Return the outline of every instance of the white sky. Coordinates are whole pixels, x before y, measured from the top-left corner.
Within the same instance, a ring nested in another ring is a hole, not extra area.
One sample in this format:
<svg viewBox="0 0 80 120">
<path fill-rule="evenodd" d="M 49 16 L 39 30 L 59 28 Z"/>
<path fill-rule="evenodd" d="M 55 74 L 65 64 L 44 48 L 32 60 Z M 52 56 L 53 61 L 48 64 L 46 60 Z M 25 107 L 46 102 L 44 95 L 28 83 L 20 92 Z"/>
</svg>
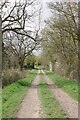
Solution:
<svg viewBox="0 0 80 120">
<path fill-rule="evenodd" d="M 44 20 L 48 19 L 51 15 L 51 13 L 48 7 L 47 6 L 47 2 L 54 1 L 52 0 L 40 0 L 40 2 L 42 5 L 42 10 L 41 19 L 42 25 L 41 26 L 43 29 L 44 25 Z M 41 52 L 41 50 L 35 51 L 35 49 L 33 53 L 36 55 L 39 55 Z"/>
<path fill-rule="evenodd" d="M 70 1 L 71 2 L 75 2 L 79 0 L 40 0 L 42 4 L 43 8 L 43 19 L 45 19 L 49 18 L 51 14 L 49 8 L 47 6 L 47 2 L 60 2 L 61 1 L 66 2 Z"/>
<path fill-rule="evenodd" d="M 50 12 L 48 7 L 47 6 L 47 2 L 54 1 L 52 0 L 41 0 L 43 11 L 42 9 L 43 14 L 43 18 L 46 19 L 50 16 Z"/>
</svg>

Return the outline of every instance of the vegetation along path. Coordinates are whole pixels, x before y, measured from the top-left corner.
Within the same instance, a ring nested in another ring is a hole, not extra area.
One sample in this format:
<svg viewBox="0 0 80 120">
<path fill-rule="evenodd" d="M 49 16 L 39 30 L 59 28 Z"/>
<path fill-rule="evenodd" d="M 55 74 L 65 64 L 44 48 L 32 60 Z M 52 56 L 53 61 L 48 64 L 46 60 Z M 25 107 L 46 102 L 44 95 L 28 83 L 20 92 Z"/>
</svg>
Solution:
<svg viewBox="0 0 80 120">
<path fill-rule="evenodd" d="M 32 86 L 29 88 L 28 93 L 22 102 L 21 107 L 21 108 L 18 112 L 17 117 L 20 118 L 41 118 L 41 107 L 40 102 L 38 96 L 37 90 L 39 82 L 39 74 L 38 76 L 39 72 L 38 70 L 38 73 L 36 77 L 32 83 Z"/>
<path fill-rule="evenodd" d="M 17 116 L 19 118 L 42 118 L 44 117 L 43 112 L 43 108 L 42 110 L 43 106 L 42 101 L 39 100 L 40 97 L 38 95 L 38 88 L 40 83 L 39 79 L 40 81 L 40 76 L 39 74 L 40 72 L 44 74 L 41 75 L 44 77 L 43 81 L 45 81 L 50 91 L 51 90 L 53 94 L 53 95 L 55 98 L 59 103 L 61 107 L 66 114 L 68 118 L 78 118 L 78 102 L 74 100 L 66 93 L 60 88 L 59 88 L 53 83 L 51 79 L 49 79 L 47 75 L 46 75 L 42 69 L 41 71 L 39 70 L 37 75 L 33 82 L 32 81 L 32 85 L 29 89 L 27 94 L 21 104 L 20 110 L 18 111 Z"/>
<path fill-rule="evenodd" d="M 51 80 L 51 79 L 48 78 L 46 74 L 45 74 L 43 70 L 42 71 L 43 75 L 44 73 L 44 78 L 47 84 L 52 91 L 55 97 L 59 102 L 64 111 L 66 111 L 68 115 L 69 118 L 78 118 L 78 102 L 74 100 L 66 93 L 61 89 L 56 86 Z"/>
</svg>

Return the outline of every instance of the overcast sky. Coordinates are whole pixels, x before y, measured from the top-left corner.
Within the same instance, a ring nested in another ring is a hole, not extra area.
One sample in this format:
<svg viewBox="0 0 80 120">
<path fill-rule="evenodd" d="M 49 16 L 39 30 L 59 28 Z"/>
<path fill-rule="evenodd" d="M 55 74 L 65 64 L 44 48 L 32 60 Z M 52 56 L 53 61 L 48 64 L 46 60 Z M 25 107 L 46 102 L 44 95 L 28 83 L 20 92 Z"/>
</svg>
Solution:
<svg viewBox="0 0 80 120">
<path fill-rule="evenodd" d="M 42 5 L 42 15 L 41 16 L 42 28 L 44 27 L 44 20 L 48 19 L 51 15 L 51 13 L 48 7 L 47 6 L 47 2 L 54 1 L 52 0 L 40 0 L 40 1 Z M 34 51 L 35 56 L 36 55 L 39 55 L 41 52 L 41 50 L 37 50 L 39 51 Z"/>
<path fill-rule="evenodd" d="M 47 2 L 54 1 L 52 0 L 41 0 L 42 6 L 43 18 L 46 19 L 49 17 L 50 17 L 50 11 L 47 6 Z"/>
</svg>

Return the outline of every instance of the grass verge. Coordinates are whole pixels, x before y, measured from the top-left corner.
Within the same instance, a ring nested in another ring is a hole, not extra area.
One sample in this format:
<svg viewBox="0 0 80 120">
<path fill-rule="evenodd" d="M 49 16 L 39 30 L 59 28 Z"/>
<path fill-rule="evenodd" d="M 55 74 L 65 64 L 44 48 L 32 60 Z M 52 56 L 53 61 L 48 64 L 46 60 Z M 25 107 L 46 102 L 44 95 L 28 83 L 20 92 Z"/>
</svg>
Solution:
<svg viewBox="0 0 80 120">
<path fill-rule="evenodd" d="M 41 73 L 40 77 L 39 92 L 39 96 L 42 104 L 43 112 L 45 118 L 65 118 L 66 117 L 66 113 L 63 111 L 58 102 L 53 95 L 51 91 L 48 87 L 44 81 L 44 79 Z"/>
<path fill-rule="evenodd" d="M 2 88 L 0 88 L 0 120 L 2 117 Z"/>
<path fill-rule="evenodd" d="M 53 72 L 46 72 L 46 73 L 51 80 L 60 88 L 62 89 L 71 96 L 74 100 L 78 101 L 78 83 L 75 81 L 66 79 L 61 77 L 57 75 L 52 73 Z M 79 99 L 80 101 L 80 97 L 79 95 Z M 80 83 L 79 86 L 80 88 Z"/>
<path fill-rule="evenodd" d="M 17 115 L 16 114 L 21 102 L 26 94 L 26 93 L 28 89 L 31 85 L 32 81 L 34 78 L 36 74 L 33 70 L 32 72 L 30 72 L 26 78 L 18 81 L 19 82 L 16 82 L 4 88 L 2 92 L 3 94 L 2 101 L 3 99 L 2 110 L 2 117 L 5 118 L 13 118 Z"/>
</svg>

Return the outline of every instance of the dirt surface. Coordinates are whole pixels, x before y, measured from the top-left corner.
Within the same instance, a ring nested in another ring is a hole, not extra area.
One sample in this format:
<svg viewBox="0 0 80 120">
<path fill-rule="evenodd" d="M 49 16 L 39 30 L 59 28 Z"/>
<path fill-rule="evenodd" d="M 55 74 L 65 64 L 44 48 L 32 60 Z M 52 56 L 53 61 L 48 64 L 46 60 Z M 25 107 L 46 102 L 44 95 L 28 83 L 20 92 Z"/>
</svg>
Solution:
<svg viewBox="0 0 80 120">
<path fill-rule="evenodd" d="M 38 74 L 32 83 L 32 86 L 30 87 L 26 96 L 22 102 L 20 110 L 18 111 L 17 118 L 41 118 L 42 117 L 41 112 L 41 106 L 38 96 L 38 92 L 37 94 L 38 91 L 37 90 L 39 82 L 39 72 L 41 71 L 38 71 Z"/>
<path fill-rule="evenodd" d="M 78 118 L 78 102 L 77 102 L 74 100 L 66 93 L 61 89 L 59 88 L 54 84 L 53 85 L 53 81 L 47 77 L 47 76 L 42 70 L 43 75 L 44 73 L 44 78 L 47 84 L 52 91 L 56 99 L 57 100 L 58 100 L 60 104 L 64 111 L 66 111 L 66 112 L 68 116 L 66 117 L 71 118 Z"/>
<path fill-rule="evenodd" d="M 17 118 L 43 118 L 42 114 L 41 104 L 38 97 L 38 91 L 39 79 L 39 75 L 40 71 L 38 71 L 38 73 L 36 77 L 32 83 L 32 86 L 30 87 L 26 96 L 22 102 L 21 105 L 21 107 L 17 114 Z M 77 102 L 74 100 L 66 93 L 61 89 L 56 86 L 51 79 L 49 79 L 45 73 L 41 70 L 42 74 L 43 73 L 45 81 L 48 86 L 52 91 L 54 96 L 55 96 L 56 100 L 58 100 L 59 103 L 64 111 L 67 113 L 67 117 L 70 118 L 78 118 L 78 102 Z"/>
</svg>

